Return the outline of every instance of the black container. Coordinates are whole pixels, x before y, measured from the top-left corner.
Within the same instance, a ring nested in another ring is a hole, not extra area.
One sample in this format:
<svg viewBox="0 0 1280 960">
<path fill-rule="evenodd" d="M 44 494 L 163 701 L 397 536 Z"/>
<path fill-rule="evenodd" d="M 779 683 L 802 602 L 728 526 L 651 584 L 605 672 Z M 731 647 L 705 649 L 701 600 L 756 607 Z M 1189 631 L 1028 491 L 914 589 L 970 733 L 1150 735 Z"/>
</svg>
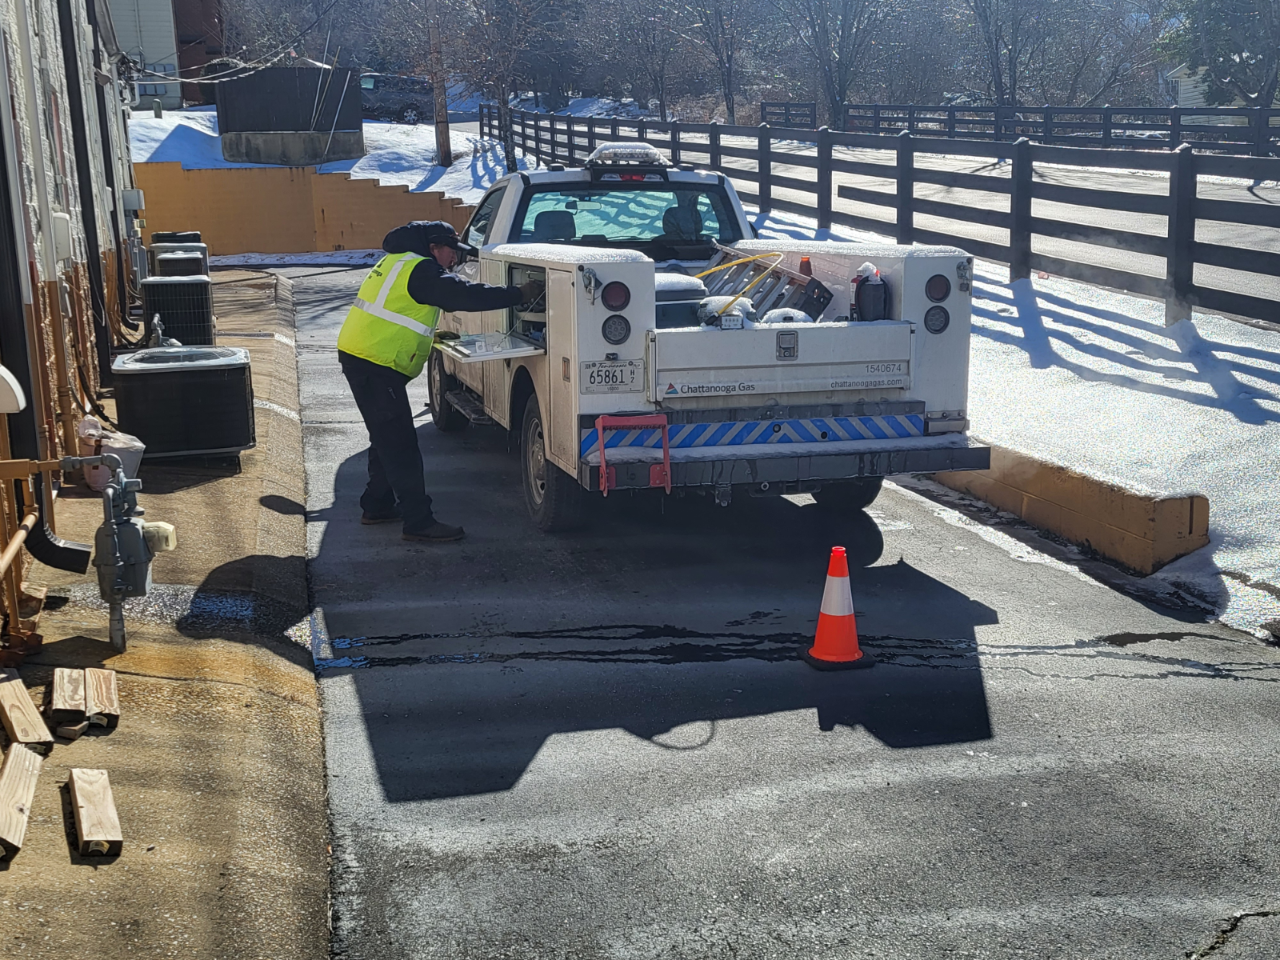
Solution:
<svg viewBox="0 0 1280 960">
<path fill-rule="evenodd" d="M 239 453 L 254 446 L 256 442 L 250 362 L 248 352 L 242 348 L 188 346 L 146 349 L 117 356 L 112 365 L 118 419 L 121 429 L 146 443 L 145 458 Z"/>
<path fill-rule="evenodd" d="M 199 253 L 191 252 L 171 252 L 157 255 L 155 259 L 156 275 L 164 277 L 173 276 L 200 276 L 205 275 L 204 259 Z"/>
<path fill-rule="evenodd" d="M 203 258 L 203 268 L 200 272 L 207 275 L 209 271 L 209 258 L 207 245 L 200 243 L 169 243 L 153 242 L 148 249 L 149 257 L 150 275 L 158 275 L 157 258 L 165 253 L 184 252 L 192 252 L 197 253 Z"/>
<path fill-rule="evenodd" d="M 156 231 L 151 234 L 150 243 L 198 243 L 203 242 L 199 231 Z"/>
<path fill-rule="evenodd" d="M 158 313 L 163 324 L 165 335 L 176 339 L 186 346 L 215 344 L 215 336 L 211 283 L 209 276 L 162 276 L 146 278 L 140 282 L 143 300 L 143 315 L 147 340 L 151 337 L 153 320 Z"/>
<path fill-rule="evenodd" d="M 878 277 L 859 277 L 856 283 L 854 301 L 856 315 L 854 319 L 861 321 L 874 321 L 886 319 L 888 315 L 888 284 Z"/>
</svg>

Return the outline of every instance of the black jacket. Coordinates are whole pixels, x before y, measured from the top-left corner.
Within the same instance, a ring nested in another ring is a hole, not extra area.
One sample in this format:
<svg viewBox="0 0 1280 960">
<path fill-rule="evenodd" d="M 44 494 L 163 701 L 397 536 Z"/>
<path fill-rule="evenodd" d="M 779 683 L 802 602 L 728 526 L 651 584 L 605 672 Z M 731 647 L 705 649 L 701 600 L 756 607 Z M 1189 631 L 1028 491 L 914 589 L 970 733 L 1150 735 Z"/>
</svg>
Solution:
<svg viewBox="0 0 1280 960">
<path fill-rule="evenodd" d="M 413 223 L 391 231 L 384 240 L 383 249 L 386 254 L 413 253 L 426 258 L 415 266 L 409 278 L 407 290 L 410 296 L 420 304 L 436 306 L 448 312 L 480 312 L 518 305 L 524 299 L 517 286 L 497 286 L 469 282 L 446 272 L 432 257 Z"/>
</svg>

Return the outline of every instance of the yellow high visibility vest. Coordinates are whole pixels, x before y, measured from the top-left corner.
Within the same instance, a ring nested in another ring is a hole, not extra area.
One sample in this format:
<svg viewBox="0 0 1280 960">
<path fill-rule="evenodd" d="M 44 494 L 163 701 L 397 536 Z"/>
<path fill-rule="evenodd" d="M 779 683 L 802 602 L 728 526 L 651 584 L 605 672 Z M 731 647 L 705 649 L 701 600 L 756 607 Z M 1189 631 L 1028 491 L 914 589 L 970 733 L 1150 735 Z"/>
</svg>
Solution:
<svg viewBox="0 0 1280 960">
<path fill-rule="evenodd" d="M 339 350 L 396 370 L 411 378 L 418 376 L 426 363 L 441 312 L 439 307 L 420 304 L 408 294 L 408 281 L 413 268 L 424 258 L 411 253 L 387 255 L 373 267 L 364 281 L 339 333 L 337 344 Z"/>
</svg>

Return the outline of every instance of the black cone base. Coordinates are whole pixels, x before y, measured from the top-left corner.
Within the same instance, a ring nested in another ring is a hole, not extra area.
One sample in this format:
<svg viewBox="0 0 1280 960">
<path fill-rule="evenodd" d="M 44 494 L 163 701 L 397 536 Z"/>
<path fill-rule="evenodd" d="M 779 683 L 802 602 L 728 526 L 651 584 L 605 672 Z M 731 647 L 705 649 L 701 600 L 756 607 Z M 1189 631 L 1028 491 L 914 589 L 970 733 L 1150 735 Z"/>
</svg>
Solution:
<svg viewBox="0 0 1280 960">
<path fill-rule="evenodd" d="M 868 652 L 863 651 L 861 657 L 855 660 L 847 661 L 831 661 L 819 659 L 813 656 L 808 649 L 801 651 L 801 659 L 816 669 L 826 671 L 838 671 L 868 668 L 874 665 L 875 660 Z"/>
</svg>

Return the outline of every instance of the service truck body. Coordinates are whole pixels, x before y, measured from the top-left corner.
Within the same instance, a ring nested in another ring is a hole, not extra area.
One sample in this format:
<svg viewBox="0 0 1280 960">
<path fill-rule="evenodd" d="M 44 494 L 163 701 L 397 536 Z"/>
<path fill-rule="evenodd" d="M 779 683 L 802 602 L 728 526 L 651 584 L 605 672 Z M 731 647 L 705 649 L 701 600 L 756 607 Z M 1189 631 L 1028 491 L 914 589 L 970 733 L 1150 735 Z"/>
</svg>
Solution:
<svg viewBox="0 0 1280 960">
<path fill-rule="evenodd" d="M 730 183 L 720 175 L 671 167 L 618 179 L 608 171 L 634 169 L 605 165 L 508 176 L 485 197 L 463 238 L 481 248 L 478 258 L 459 267 L 460 276 L 495 284 L 542 280 L 546 295 L 530 306 L 478 314 L 446 314 L 441 328 L 463 335 L 457 342 L 442 341 L 430 370 L 433 410 L 442 429 L 480 416 L 520 431 L 532 396 L 537 423 L 521 444 L 542 444 L 542 451 L 525 451 L 526 485 L 569 480 L 586 492 L 655 487 L 702 489 L 726 504 L 735 489 L 757 495 L 810 492 L 894 474 L 986 468 L 990 452 L 966 437 L 972 258 L 956 248 L 798 240 L 757 240 Z M 823 289 L 816 320 L 795 310 L 758 314 L 741 298 L 733 323 L 718 313 L 698 275 L 715 258 L 759 258 L 738 269 L 778 267 L 767 283 L 814 277 Z M 883 320 L 853 320 L 854 276 L 864 262 L 877 268 L 889 294 Z M 549 464 L 557 470 L 540 480 L 529 476 Z"/>
</svg>

